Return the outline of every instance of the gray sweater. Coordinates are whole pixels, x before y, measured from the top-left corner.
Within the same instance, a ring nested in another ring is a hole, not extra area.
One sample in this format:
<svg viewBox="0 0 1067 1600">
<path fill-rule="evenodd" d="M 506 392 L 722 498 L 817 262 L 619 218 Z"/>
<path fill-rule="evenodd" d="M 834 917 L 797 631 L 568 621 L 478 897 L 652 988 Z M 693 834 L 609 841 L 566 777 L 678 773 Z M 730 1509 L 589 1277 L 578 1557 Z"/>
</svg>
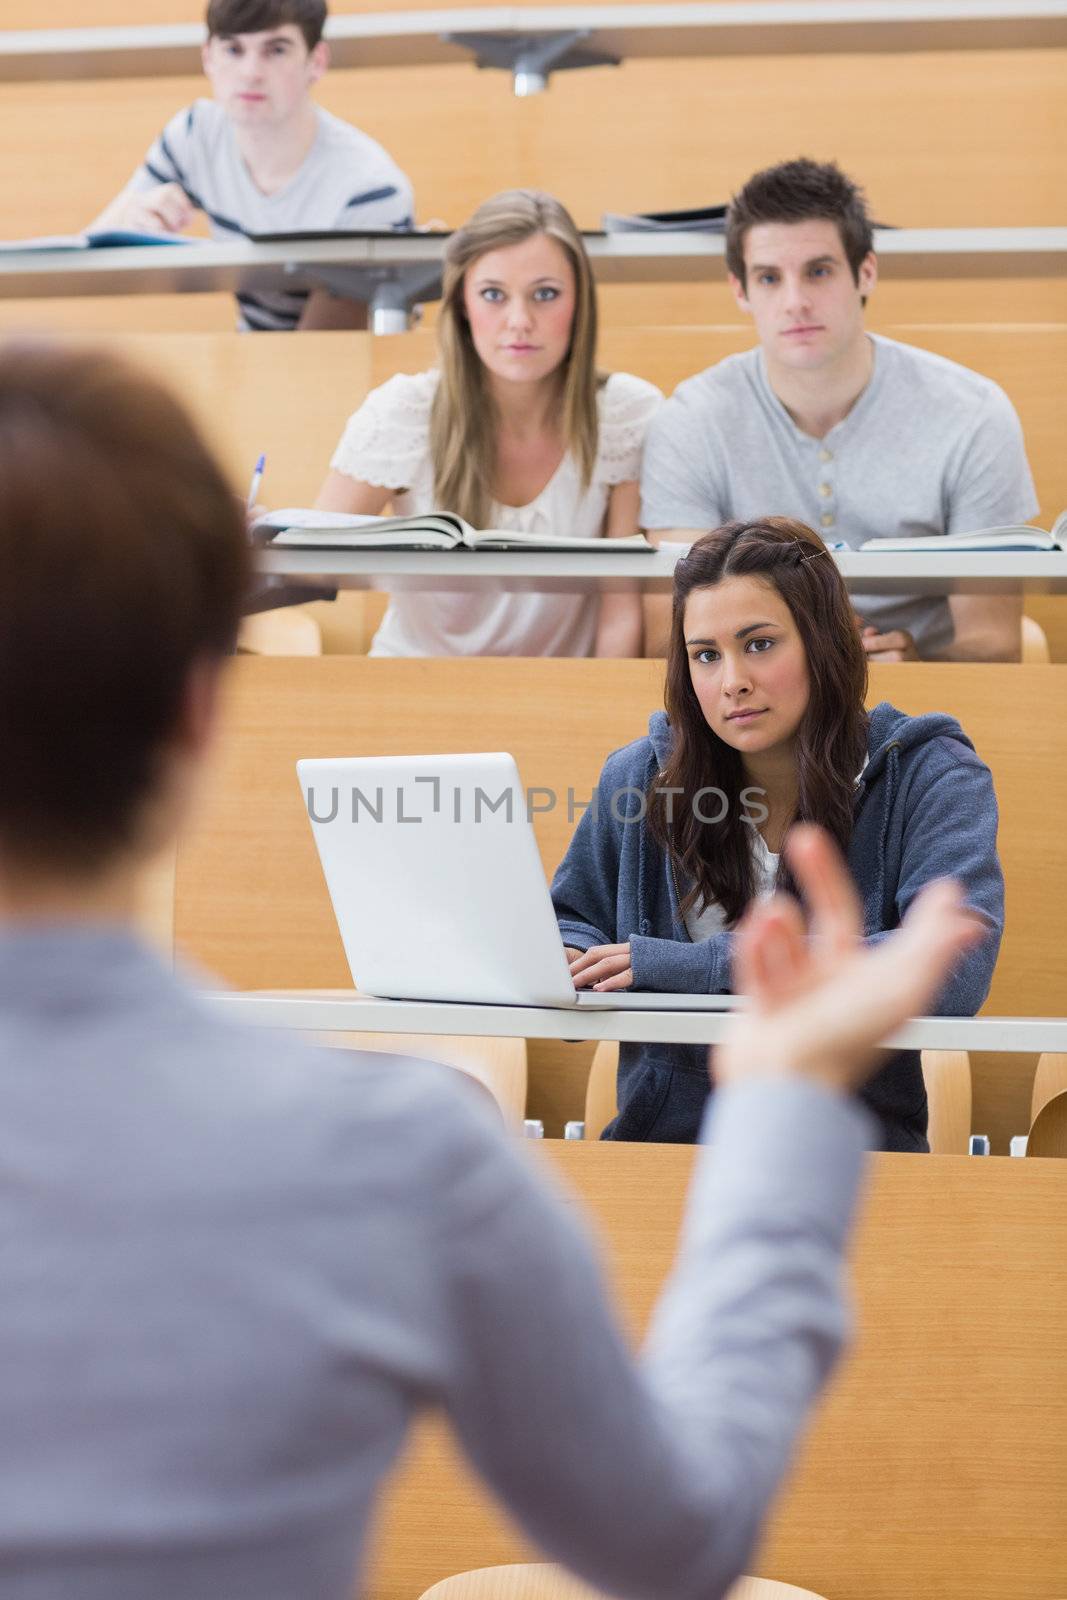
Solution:
<svg viewBox="0 0 1067 1600">
<path fill-rule="evenodd" d="M 204 1600 L 348 1600 L 378 1487 L 418 1410 L 443 1406 L 472 1462 L 547 1553 L 617 1595 L 713 1600 L 743 1568 L 802 1421 L 843 1339 L 842 1250 L 862 1163 L 866 1119 L 844 1102 L 804 1083 L 751 1083 L 718 1095 L 708 1131 L 717 1149 L 698 1160 L 678 1263 L 637 1368 L 606 1305 L 595 1255 L 572 1213 L 454 1073 L 396 1057 L 311 1051 L 284 1036 L 234 1027 L 121 930 L 59 928 L 0 933 L 0 1464 L 0 1585 L 6 1600 Z"/>
</svg>

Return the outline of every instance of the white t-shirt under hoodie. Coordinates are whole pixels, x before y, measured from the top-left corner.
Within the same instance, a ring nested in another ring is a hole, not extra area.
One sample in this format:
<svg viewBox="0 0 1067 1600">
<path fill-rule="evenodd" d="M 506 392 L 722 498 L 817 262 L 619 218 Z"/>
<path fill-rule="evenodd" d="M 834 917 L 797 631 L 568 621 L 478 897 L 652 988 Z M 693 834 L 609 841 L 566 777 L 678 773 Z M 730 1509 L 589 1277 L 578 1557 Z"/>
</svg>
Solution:
<svg viewBox="0 0 1067 1600">
<path fill-rule="evenodd" d="M 566 593 L 538 591 L 535 579 L 527 585 L 488 580 L 468 589 L 433 591 L 406 587 L 403 579 L 390 579 L 391 602 L 369 652 L 376 656 L 486 655 L 586 657 L 593 653 L 599 609 L 595 592 Z M 627 373 L 613 373 L 598 392 L 599 434 L 597 455 L 590 487 L 582 491 L 578 466 L 569 452 L 539 495 L 523 507 L 493 506 L 489 525 L 498 529 L 593 538 L 602 537 L 610 492 L 614 485 L 639 479 L 644 433 L 663 396 L 652 384 Z M 396 515 L 416 515 L 443 508 L 435 505 L 429 441 L 430 413 L 440 374 L 433 370 L 414 375 L 398 374 L 373 391 L 349 420 L 330 465 L 350 478 L 392 489 Z"/>
</svg>

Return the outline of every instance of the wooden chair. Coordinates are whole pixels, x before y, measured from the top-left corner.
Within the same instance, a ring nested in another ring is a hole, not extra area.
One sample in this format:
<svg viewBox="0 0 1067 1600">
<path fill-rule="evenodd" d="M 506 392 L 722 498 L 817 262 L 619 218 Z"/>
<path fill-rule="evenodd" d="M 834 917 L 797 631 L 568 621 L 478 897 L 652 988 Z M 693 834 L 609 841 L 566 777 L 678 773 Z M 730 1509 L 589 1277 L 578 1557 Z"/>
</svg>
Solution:
<svg viewBox="0 0 1067 1600">
<path fill-rule="evenodd" d="M 931 1154 L 967 1155 L 971 1130 L 972 1110 L 972 1085 L 969 1053 L 963 1050 L 924 1050 L 920 1054 L 929 1107 L 928 1137 Z"/>
<path fill-rule="evenodd" d="M 1027 1144 L 1027 1155 L 1040 1156 L 1067 1156 L 1067 1054 L 1046 1051 L 1039 1057 L 1035 1074 L 1031 1102 L 1031 1126 Z"/>
<path fill-rule="evenodd" d="M 420 1600 L 597 1600 L 600 1593 L 574 1579 L 554 1565 L 532 1563 L 489 1567 L 461 1573 L 438 1582 L 423 1593 Z M 812 1591 L 774 1580 L 755 1577 L 743 1577 L 730 1590 L 726 1600 L 822 1600 Z"/>
<path fill-rule="evenodd" d="M 595 1050 L 587 1081 L 584 1116 L 586 1139 L 593 1140 L 598 1139 L 604 1127 L 613 1119 L 617 1112 L 617 1081 L 619 1046 L 616 1041 L 605 1040 L 599 1043 Z"/>
<path fill-rule="evenodd" d="M 1026 1155 L 1036 1157 L 1067 1157 L 1067 1089 L 1052 1096 L 1042 1107 L 1032 1124 L 1028 1138 Z"/>
<path fill-rule="evenodd" d="M 1032 1125 L 1046 1103 L 1055 1096 L 1067 1089 L 1067 1054 L 1046 1052 L 1039 1056 L 1033 1084 L 1030 1119 Z"/>
<path fill-rule="evenodd" d="M 971 1124 L 971 1077 L 968 1051 L 922 1051 L 921 1058 L 929 1105 L 929 1142 L 932 1154 L 966 1154 Z M 596 1139 L 617 1111 L 616 1085 L 618 1061 L 618 1043 L 604 1041 L 597 1045 L 587 1082 L 584 1117 L 587 1139 Z"/>
<path fill-rule="evenodd" d="M 312 602 L 302 609 L 315 620 L 320 630 L 323 654 L 366 655 L 381 621 L 389 598 L 386 593 L 376 590 L 346 590 L 339 593 L 336 600 Z"/>
<path fill-rule="evenodd" d="M 322 654 L 322 639 L 318 621 L 304 607 L 296 606 L 263 611 L 246 617 L 241 622 L 238 637 L 238 651 L 245 654 L 299 656 L 317 656 Z"/>
<path fill-rule="evenodd" d="M 482 1085 L 496 1101 L 508 1130 L 520 1132 L 525 1114 L 527 1091 L 527 1069 L 526 1040 L 518 1038 L 496 1038 L 472 1036 L 445 1036 L 341 1031 L 317 1034 L 315 1041 L 328 1047 L 377 1051 L 420 1058 L 440 1063 L 462 1072 Z"/>
<path fill-rule="evenodd" d="M 1031 616 L 1023 614 L 1021 621 L 1021 661 L 1025 664 L 1049 664 L 1051 660 L 1050 646 L 1045 631 L 1039 622 Z"/>
</svg>

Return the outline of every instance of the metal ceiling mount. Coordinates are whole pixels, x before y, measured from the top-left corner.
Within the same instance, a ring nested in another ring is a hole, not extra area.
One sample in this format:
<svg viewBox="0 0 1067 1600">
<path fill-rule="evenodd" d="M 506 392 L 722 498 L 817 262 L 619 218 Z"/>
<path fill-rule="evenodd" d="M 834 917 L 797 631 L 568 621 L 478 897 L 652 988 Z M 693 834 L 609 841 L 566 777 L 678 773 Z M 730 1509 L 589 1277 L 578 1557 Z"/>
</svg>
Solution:
<svg viewBox="0 0 1067 1600">
<path fill-rule="evenodd" d="M 523 98 L 546 90 L 551 72 L 599 66 L 618 66 L 621 57 L 605 51 L 581 46 L 594 30 L 585 28 L 573 30 L 532 34 L 493 32 L 451 32 L 440 35 L 443 41 L 471 51 L 479 68 L 496 68 L 512 71 L 515 96 Z"/>
</svg>

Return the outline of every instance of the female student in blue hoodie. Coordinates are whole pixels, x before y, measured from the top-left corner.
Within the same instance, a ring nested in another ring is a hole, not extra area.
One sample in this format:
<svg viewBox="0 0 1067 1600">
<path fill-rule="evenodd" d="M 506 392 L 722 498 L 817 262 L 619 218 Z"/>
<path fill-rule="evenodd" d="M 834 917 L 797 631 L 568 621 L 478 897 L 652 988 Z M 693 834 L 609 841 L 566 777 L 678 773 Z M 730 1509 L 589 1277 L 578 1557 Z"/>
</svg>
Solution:
<svg viewBox="0 0 1067 1600">
<path fill-rule="evenodd" d="M 553 900 L 577 988 L 729 993 L 735 927 L 746 906 L 777 883 L 793 887 L 778 857 L 784 833 L 795 820 L 822 823 L 845 853 L 863 902 L 866 937 L 876 941 L 896 925 L 924 883 L 948 875 L 963 883 L 967 905 L 990 932 L 956 967 L 935 1008 L 940 1014 L 973 1015 L 987 994 L 1003 925 L 1003 881 L 996 850 L 997 808 L 990 773 L 955 720 L 940 713 L 911 718 L 885 702 L 866 712 L 867 665 L 846 588 L 822 541 L 806 526 L 782 517 L 731 523 L 699 539 L 676 568 L 664 712 L 651 716 L 648 735 L 608 757 L 594 804 L 583 816 L 552 885 Z M 623 1044 L 620 1051 L 618 1115 L 606 1137 L 685 1143 L 696 1138 L 708 1088 L 702 1047 Z M 927 1107 L 919 1056 L 906 1051 L 892 1056 L 863 1092 L 880 1121 L 886 1150 L 926 1150 Z"/>
</svg>

